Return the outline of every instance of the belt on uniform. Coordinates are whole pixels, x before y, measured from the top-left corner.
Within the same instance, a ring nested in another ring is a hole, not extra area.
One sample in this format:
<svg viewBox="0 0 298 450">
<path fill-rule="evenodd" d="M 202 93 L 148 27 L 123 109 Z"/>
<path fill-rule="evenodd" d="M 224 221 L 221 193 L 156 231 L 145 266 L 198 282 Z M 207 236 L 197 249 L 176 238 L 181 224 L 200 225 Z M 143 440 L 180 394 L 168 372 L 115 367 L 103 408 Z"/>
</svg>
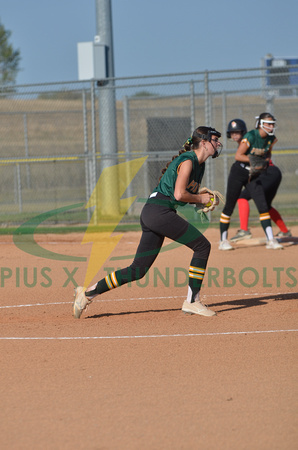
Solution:
<svg viewBox="0 0 298 450">
<path fill-rule="evenodd" d="M 177 209 L 178 205 L 167 196 L 165 196 L 165 195 L 155 191 L 149 197 L 147 201 L 147 203 L 152 203 L 170 207 L 172 209 Z"/>
<path fill-rule="evenodd" d="M 240 163 L 240 165 L 241 167 L 247 169 L 248 171 L 250 167 L 249 166 L 249 165 L 244 164 L 246 163 Z"/>
</svg>

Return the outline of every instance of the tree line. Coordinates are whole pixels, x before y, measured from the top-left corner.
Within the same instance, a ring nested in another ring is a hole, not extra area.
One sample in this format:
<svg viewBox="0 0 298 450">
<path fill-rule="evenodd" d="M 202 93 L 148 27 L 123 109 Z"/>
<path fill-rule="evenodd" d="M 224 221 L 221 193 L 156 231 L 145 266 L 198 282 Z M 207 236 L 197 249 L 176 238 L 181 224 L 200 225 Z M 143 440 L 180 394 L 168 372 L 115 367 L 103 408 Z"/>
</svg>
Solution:
<svg viewBox="0 0 298 450">
<path fill-rule="evenodd" d="M 0 19 L 0 86 L 9 86 L 15 84 L 17 75 L 20 69 L 19 65 L 21 60 L 20 49 L 14 49 L 12 44 L 10 43 L 11 31 L 6 29 Z"/>
</svg>

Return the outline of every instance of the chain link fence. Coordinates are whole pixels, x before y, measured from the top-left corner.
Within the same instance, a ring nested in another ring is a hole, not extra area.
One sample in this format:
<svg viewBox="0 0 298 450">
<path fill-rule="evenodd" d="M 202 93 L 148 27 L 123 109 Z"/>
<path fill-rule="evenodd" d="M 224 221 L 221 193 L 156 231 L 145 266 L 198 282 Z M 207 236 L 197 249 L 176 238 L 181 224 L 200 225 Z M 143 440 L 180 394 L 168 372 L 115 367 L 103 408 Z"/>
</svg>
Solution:
<svg viewBox="0 0 298 450">
<path fill-rule="evenodd" d="M 91 220 L 94 203 L 88 201 L 103 171 L 113 165 L 126 164 L 140 158 L 147 158 L 134 175 L 128 173 L 123 179 L 111 172 L 112 179 L 101 187 L 95 201 L 101 204 L 95 221 L 108 221 L 115 217 L 123 217 L 122 222 L 138 221 L 138 216 L 144 200 L 156 186 L 163 167 L 180 149 L 195 127 L 202 125 L 212 126 L 221 131 L 224 149 L 219 159 L 207 161 L 204 184 L 225 193 L 229 169 L 234 160 L 236 145 L 227 139 L 225 131 L 229 121 L 234 118 L 242 118 L 246 123 L 249 130 L 255 127 L 255 116 L 265 111 L 273 113 L 278 121 L 277 137 L 279 142 L 274 146 L 273 161 L 282 170 L 283 180 L 273 204 L 289 222 L 297 222 L 298 204 L 298 126 L 298 84 L 284 83 L 282 72 L 272 86 L 268 73 L 263 68 L 228 71 L 216 71 L 114 79 L 101 82 L 92 81 L 16 86 L 13 90 L 0 86 L 0 199 L 1 205 L 0 218 L 1 226 L 18 225 L 37 216 L 52 223 L 61 224 L 75 223 L 86 224 Z M 137 196 L 137 200 L 129 207 L 122 204 L 120 196 L 125 197 Z M 212 213 L 211 221 L 218 221 L 220 211 Z M 257 218 L 256 209 L 252 205 L 252 219 Z"/>
</svg>

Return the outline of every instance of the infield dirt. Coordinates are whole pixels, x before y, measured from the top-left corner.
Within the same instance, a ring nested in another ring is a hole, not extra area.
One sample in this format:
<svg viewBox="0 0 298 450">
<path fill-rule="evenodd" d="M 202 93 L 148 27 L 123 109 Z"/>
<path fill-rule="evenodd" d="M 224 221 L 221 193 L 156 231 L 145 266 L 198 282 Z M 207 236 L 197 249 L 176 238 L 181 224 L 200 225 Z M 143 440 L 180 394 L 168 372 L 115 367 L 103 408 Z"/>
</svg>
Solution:
<svg viewBox="0 0 298 450">
<path fill-rule="evenodd" d="M 204 300 L 218 315 L 210 318 L 183 314 L 181 308 L 186 292 L 187 274 L 192 251 L 184 247 L 162 252 L 149 272 L 148 278 L 106 293 L 96 299 L 79 321 L 72 318 L 73 285 L 83 283 L 89 260 L 91 244 L 81 245 L 83 234 L 55 235 L 38 235 L 35 240 L 44 248 L 60 254 L 86 257 L 86 261 L 58 261 L 30 255 L 15 246 L 10 236 L 0 236 L 1 288 L 1 325 L 0 340 L 1 362 L 0 388 L 1 392 L 0 443 L 2 449 L 199 449 L 239 450 L 244 449 L 296 449 L 298 440 L 297 423 L 297 378 L 298 246 L 286 244 L 284 250 L 266 250 L 264 245 L 245 247 L 235 245 L 235 251 L 218 251 L 218 230 L 208 229 L 204 235 L 213 243 L 202 294 Z M 106 268 L 118 268 L 130 264 L 131 259 L 114 260 L 113 257 L 134 254 L 140 237 L 140 232 L 127 232 L 94 278 L 95 282 L 107 273 Z M 254 238 L 263 237 L 261 227 L 252 228 Z M 293 227 L 293 235 L 298 237 L 298 227 Z"/>
</svg>

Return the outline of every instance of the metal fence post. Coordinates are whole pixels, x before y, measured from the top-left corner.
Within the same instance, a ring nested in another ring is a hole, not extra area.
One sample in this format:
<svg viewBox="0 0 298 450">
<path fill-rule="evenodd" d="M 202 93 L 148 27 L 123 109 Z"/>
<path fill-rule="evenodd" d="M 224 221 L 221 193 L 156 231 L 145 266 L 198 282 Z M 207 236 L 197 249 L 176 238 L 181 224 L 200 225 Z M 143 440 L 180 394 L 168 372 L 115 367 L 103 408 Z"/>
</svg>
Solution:
<svg viewBox="0 0 298 450">
<path fill-rule="evenodd" d="M 205 71 L 204 82 L 204 90 L 205 110 L 205 126 L 210 126 L 211 121 L 210 114 L 210 107 L 209 92 L 209 88 L 208 71 Z M 206 164 L 206 182 L 207 186 L 212 187 L 211 184 L 211 177 L 210 162 L 208 159 L 205 164 Z"/>
<path fill-rule="evenodd" d="M 190 136 L 191 134 L 195 128 L 195 103 L 194 86 L 194 82 L 192 81 L 190 81 L 190 111 L 191 121 L 191 125 Z"/>
<path fill-rule="evenodd" d="M 226 93 L 224 90 L 222 93 L 222 123 L 223 151 L 223 166 L 224 186 L 224 191 L 226 195 L 226 193 L 228 176 L 228 156 L 226 152 L 227 146 L 227 137 L 226 133 L 227 121 L 227 114 L 226 97 Z"/>
<path fill-rule="evenodd" d="M 82 91 L 83 117 L 83 121 L 84 137 L 84 153 L 85 177 L 86 197 L 86 201 L 87 203 L 89 199 L 91 194 L 90 189 L 90 182 L 89 161 L 88 163 L 89 157 L 88 132 L 87 108 L 86 96 L 86 92 L 84 88 Z M 89 223 L 91 216 L 90 208 L 87 208 L 87 219 Z"/>
<path fill-rule="evenodd" d="M 205 107 L 205 124 L 206 126 L 210 126 L 211 122 L 210 103 L 209 94 L 209 82 L 208 71 L 205 71 L 204 82 L 204 89 Z"/>
<path fill-rule="evenodd" d="M 96 0 L 96 22 L 97 34 L 100 38 L 100 42 L 106 46 L 107 54 L 106 58 L 107 68 L 107 78 L 98 82 L 99 92 L 98 90 L 99 108 L 99 132 L 101 160 L 101 170 L 106 169 L 117 164 L 118 160 L 117 137 L 116 93 L 115 91 L 114 70 L 113 40 L 112 31 L 112 13 L 111 0 Z M 105 183 L 101 197 L 101 210 L 102 214 L 110 216 L 117 216 L 120 211 L 119 184 L 117 176 L 110 176 Z"/>
<path fill-rule="evenodd" d="M 100 140 L 101 166 L 101 171 L 117 164 L 118 160 L 117 147 L 117 134 L 116 117 L 115 94 L 115 87 L 105 86 L 99 86 L 99 91 L 98 95 L 99 101 L 99 120 L 100 130 L 99 134 Z M 101 209 L 103 215 L 114 216 L 118 216 L 120 209 L 120 198 L 119 200 L 118 177 L 114 178 L 109 178 L 104 187 L 101 198 Z"/>
<path fill-rule="evenodd" d="M 25 150 L 25 154 L 26 158 L 29 158 L 29 152 L 28 135 L 27 116 L 27 114 L 25 113 L 23 114 L 24 132 Z M 26 164 L 27 182 L 27 188 L 30 189 L 31 187 L 30 172 L 30 168 L 29 164 Z"/>
<path fill-rule="evenodd" d="M 17 187 L 17 192 L 19 207 L 19 212 L 21 213 L 23 209 L 22 204 L 22 194 L 21 179 L 20 164 L 16 164 L 16 169 Z"/>
<path fill-rule="evenodd" d="M 89 162 L 90 186 L 90 195 L 94 195 L 93 200 L 97 205 L 98 198 L 97 200 L 96 185 L 96 120 L 95 97 L 95 82 L 91 80 L 91 116 L 92 138 L 92 154 L 91 158 L 88 158 Z M 94 219 L 94 223 L 97 224 L 98 222 L 97 211 L 97 207 L 95 206 L 93 217 Z"/>
<path fill-rule="evenodd" d="M 130 162 L 130 129 L 129 124 L 130 126 L 129 111 L 129 101 L 127 96 L 124 96 L 123 101 L 123 116 L 124 138 L 125 158 L 126 162 Z M 132 189 L 130 181 L 130 169 L 128 164 L 127 169 L 127 174 L 126 172 L 127 181 L 127 196 L 130 197 L 132 196 Z"/>
<path fill-rule="evenodd" d="M 18 202 L 18 189 L 17 172 L 17 166 L 16 164 L 13 168 L 14 172 L 14 203 L 17 204 Z"/>
</svg>

